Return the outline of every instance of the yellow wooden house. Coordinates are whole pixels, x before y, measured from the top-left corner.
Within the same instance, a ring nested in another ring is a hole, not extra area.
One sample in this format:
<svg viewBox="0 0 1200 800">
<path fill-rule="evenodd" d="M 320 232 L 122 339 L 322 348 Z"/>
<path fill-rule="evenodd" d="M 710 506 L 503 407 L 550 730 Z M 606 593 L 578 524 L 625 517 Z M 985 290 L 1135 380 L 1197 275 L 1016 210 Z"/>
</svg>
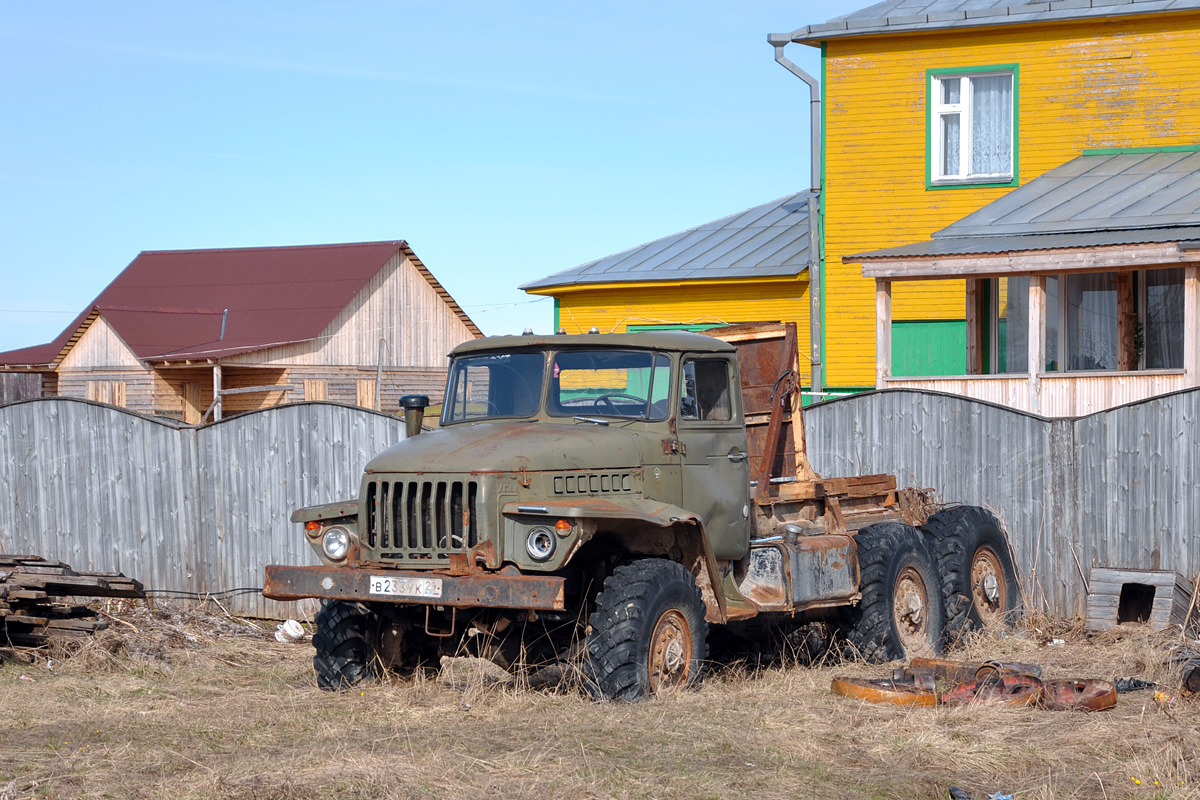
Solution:
<svg viewBox="0 0 1200 800">
<path fill-rule="evenodd" d="M 869 389 L 890 384 L 883 377 L 960 375 L 997 369 L 978 353 L 985 320 L 968 335 L 968 318 L 978 314 L 979 291 L 992 287 L 992 315 L 1002 291 L 1003 257 L 991 258 L 988 271 L 971 274 L 973 293 L 969 304 L 965 280 L 945 270 L 935 251 L 925 253 L 926 281 L 915 270 L 888 286 L 886 302 L 878 296 L 875 278 L 863 275 L 863 255 L 920 242 L 1035 179 L 1083 155 L 1146 148 L 1168 151 L 1200 144 L 1200 0 L 971 0 L 887 0 L 843 17 L 768 37 L 777 50 L 792 43 L 820 48 L 822 100 L 821 252 L 827 385 Z M 1137 302 L 1137 275 L 1124 288 L 1123 309 Z M 1069 262 L 1043 263 L 1042 272 L 1070 273 Z M 878 338 L 883 351 L 877 360 L 877 321 L 885 311 L 891 319 Z M 1045 369 L 1070 369 L 1065 362 L 1049 361 Z M 877 362 L 887 361 L 888 376 L 877 376 Z M 1121 367 L 1138 368 L 1125 356 Z M 1123 330 L 1137 331 L 1136 319 Z"/>
</svg>

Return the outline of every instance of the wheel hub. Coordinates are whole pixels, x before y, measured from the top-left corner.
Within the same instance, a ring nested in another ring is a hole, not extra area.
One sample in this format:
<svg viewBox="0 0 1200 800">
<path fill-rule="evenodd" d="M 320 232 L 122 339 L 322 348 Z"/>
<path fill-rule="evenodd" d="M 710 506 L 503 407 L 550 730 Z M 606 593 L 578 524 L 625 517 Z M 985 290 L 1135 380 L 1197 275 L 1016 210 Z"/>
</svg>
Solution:
<svg viewBox="0 0 1200 800">
<path fill-rule="evenodd" d="M 660 617 L 651 636 L 648 667 L 651 693 L 669 692 L 687 685 L 690 673 L 690 654 L 692 650 L 691 632 L 686 619 L 680 611 L 671 608 Z"/>
<path fill-rule="evenodd" d="M 929 600 L 928 590 L 919 572 L 911 567 L 906 567 L 897 578 L 893 595 L 894 623 L 902 645 L 907 654 L 919 654 L 930 650 L 927 624 L 928 620 L 927 607 Z"/>
<path fill-rule="evenodd" d="M 1003 570 L 999 556 L 989 547 L 981 547 L 976 551 L 971 564 L 971 591 L 973 604 L 981 622 L 985 627 L 1000 624 L 1008 606 L 1007 587 L 1001 579 Z"/>
</svg>

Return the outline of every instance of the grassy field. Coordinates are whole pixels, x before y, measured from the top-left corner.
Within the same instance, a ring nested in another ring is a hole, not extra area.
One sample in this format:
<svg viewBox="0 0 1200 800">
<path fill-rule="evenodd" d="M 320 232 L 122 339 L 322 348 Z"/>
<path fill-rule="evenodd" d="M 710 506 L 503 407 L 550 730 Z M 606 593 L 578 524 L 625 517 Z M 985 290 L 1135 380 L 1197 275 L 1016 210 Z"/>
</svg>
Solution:
<svg viewBox="0 0 1200 800">
<path fill-rule="evenodd" d="M 870 705 L 829 695 L 832 675 L 887 676 L 889 668 L 855 664 L 749 670 L 735 666 L 716 670 L 698 691 L 635 705 L 597 704 L 572 691 L 541 692 L 511 686 L 451 688 L 429 676 L 388 681 L 337 695 L 318 691 L 312 674 L 310 645 L 277 643 L 271 627 L 195 611 L 173 612 L 127 612 L 73 654 L 57 650 L 22 656 L 6 650 L 0 676 L 0 800 L 24 798 L 490 798 L 943 798 L 952 784 L 980 799 L 997 790 L 1023 800 L 1058 798 L 1200 798 L 1200 698 L 1178 698 L 1160 705 L 1149 690 L 1121 695 L 1116 709 L 1088 715 L 991 706 L 915 709 Z M 970 640 L 955 656 L 1042 663 L 1047 678 L 1135 676 L 1160 681 L 1168 694 L 1178 695 L 1179 669 L 1163 663 L 1177 639 L 1132 625 L 1089 639 L 1067 625 L 1048 626 Z M 1048 635 L 1066 639 L 1066 644 L 1042 646 Z"/>
</svg>

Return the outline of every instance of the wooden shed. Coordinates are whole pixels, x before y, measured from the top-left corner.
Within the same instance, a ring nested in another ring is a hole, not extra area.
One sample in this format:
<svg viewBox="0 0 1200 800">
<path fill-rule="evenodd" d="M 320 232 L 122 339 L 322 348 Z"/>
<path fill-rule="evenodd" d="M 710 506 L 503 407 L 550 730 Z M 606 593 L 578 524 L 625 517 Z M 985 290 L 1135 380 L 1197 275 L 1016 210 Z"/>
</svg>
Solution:
<svg viewBox="0 0 1200 800">
<path fill-rule="evenodd" d="M 441 395 L 446 375 L 446 355 L 455 345 L 483 334 L 404 241 L 284 247 L 142 252 L 53 342 L 0 354 L 0 371 L 41 375 L 41 396 L 81 397 L 192 423 L 293 401 L 326 400 L 385 410 L 396 410 L 399 395 L 411 393 Z"/>
</svg>

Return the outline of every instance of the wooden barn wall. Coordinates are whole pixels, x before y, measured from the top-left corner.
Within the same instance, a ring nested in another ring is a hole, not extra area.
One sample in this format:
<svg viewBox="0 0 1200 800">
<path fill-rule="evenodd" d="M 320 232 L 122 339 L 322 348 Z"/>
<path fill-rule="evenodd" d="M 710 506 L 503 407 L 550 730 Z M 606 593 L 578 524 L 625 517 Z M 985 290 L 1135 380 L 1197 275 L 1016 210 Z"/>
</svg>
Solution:
<svg viewBox="0 0 1200 800">
<path fill-rule="evenodd" d="M 88 401 L 52 398 L 0 406 L 0 551 L 34 553 L 92 570 L 120 570 L 158 591 L 201 593 L 260 588 L 266 563 L 316 564 L 299 526 L 288 521 L 293 508 L 358 496 L 361 472 L 368 458 L 404 437 L 402 419 L 334 403 L 300 403 L 248 414 L 202 428 L 167 423 Z M 1200 568 L 1200 538 L 1194 531 L 1200 513 L 1200 388 L 1077 419 L 1050 420 L 959 397 L 900 389 L 864 394 L 812 406 L 806 413 L 810 455 L 816 469 L 825 476 L 893 472 L 902 486 L 933 488 L 939 500 L 993 507 L 1007 523 L 1029 596 L 1036 607 L 1064 616 L 1084 613 L 1084 577 L 1092 566 L 1176 570 L 1190 580 Z M 304 615 L 312 605 L 276 604 L 251 591 L 221 597 L 235 613 L 272 617 Z"/>
<path fill-rule="evenodd" d="M 120 368 L 128 370 L 141 370 L 145 368 L 137 357 L 105 319 L 101 316 L 94 319 L 67 354 L 58 368 L 60 372 L 70 372 L 80 370 L 91 370 L 97 368 Z"/>
<path fill-rule="evenodd" d="M 447 354 L 455 345 L 476 338 L 429 283 L 402 254 L 397 253 L 335 318 L 315 341 L 266 350 L 222 360 L 226 364 L 268 364 L 274 366 L 328 365 L 375 366 L 380 362 L 380 339 L 384 340 L 384 367 L 445 367 Z"/>
<path fill-rule="evenodd" d="M 0 405 L 42 397 L 42 376 L 37 373 L 14 373 L 0 372 Z"/>
<path fill-rule="evenodd" d="M 59 397 L 89 399 L 89 382 L 103 381 L 124 383 L 125 399 L 124 409 L 144 414 L 156 414 L 155 397 L 156 378 L 152 372 L 144 369 L 128 370 L 114 368 L 85 372 L 58 372 L 57 393 Z"/>
</svg>

